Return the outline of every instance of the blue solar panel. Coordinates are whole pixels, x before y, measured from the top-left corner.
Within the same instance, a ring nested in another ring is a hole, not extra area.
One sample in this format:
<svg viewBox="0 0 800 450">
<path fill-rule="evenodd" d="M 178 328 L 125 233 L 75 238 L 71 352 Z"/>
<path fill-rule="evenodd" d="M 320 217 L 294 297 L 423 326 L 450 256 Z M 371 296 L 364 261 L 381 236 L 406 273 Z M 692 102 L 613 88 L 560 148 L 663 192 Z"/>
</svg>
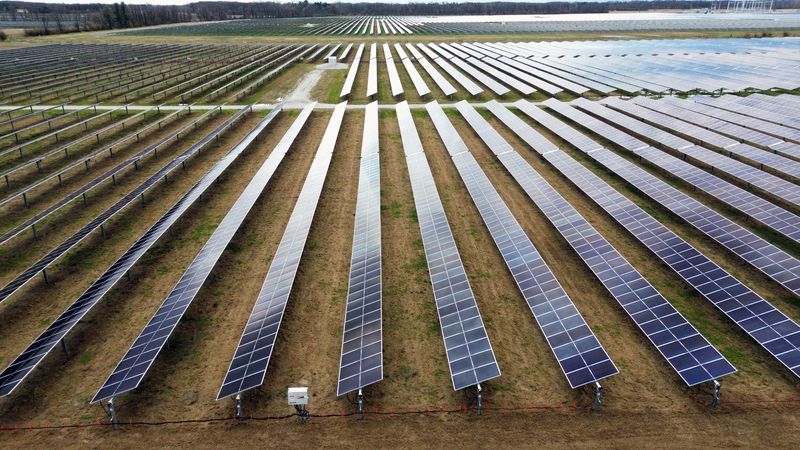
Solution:
<svg viewBox="0 0 800 450">
<path fill-rule="evenodd" d="M 263 284 L 244 329 L 217 397 L 218 400 L 255 388 L 263 384 L 285 310 L 300 262 L 311 225 L 332 158 L 346 106 L 346 101 L 336 106 L 329 122 L 278 247 L 273 257 Z M 275 148 L 283 155 L 287 152 L 301 127 L 293 127 Z"/>
<path fill-rule="evenodd" d="M 443 337 L 454 390 L 466 388 L 499 376 L 500 372 L 495 356 L 451 231 L 427 160 L 407 103 L 403 102 L 396 105 L 396 109 L 427 263 Z"/>
<path fill-rule="evenodd" d="M 230 166 L 247 147 L 272 121 L 282 108 L 278 106 L 266 117 L 238 144 L 207 173 L 165 214 L 145 233 L 102 275 L 0 374 L 0 396 L 9 395 L 38 364 L 101 299 L 183 214 Z"/>
<path fill-rule="evenodd" d="M 382 338 L 382 294 L 380 180 L 378 115 L 378 102 L 366 105 L 358 188 L 348 291 L 344 322 L 337 395 L 342 395 L 362 388 L 383 379 Z"/>
<path fill-rule="evenodd" d="M 797 375 L 800 366 L 800 327 L 753 291 L 606 183 L 591 171 L 547 141 L 515 115 L 495 102 L 490 102 L 489 109 L 602 208 L 688 283 Z M 610 151 L 598 147 L 587 154 L 646 194 L 657 200 L 666 198 L 692 200 L 656 177 Z M 521 110 L 568 141 L 579 133 L 531 104 L 517 103 Z M 774 351 L 779 343 L 789 344 L 781 347 L 778 353 Z M 675 205 L 665 202 L 664 206 L 671 209 Z M 762 322 L 761 326 L 751 325 Z"/>
<path fill-rule="evenodd" d="M 687 196 L 657 196 L 659 201 L 667 205 L 673 202 L 671 207 L 688 222 L 708 235 L 774 280 L 793 292 L 800 293 L 800 261 L 766 241 L 698 202 Z M 749 212 L 751 217 L 776 227 L 776 231 L 782 231 L 800 239 L 800 227 L 795 229 L 796 216 L 758 197 L 692 165 L 652 147 L 637 148 L 634 153 L 659 167 L 733 206 L 737 206 L 744 212 Z M 624 147 L 632 137 L 574 108 L 557 101 L 553 102 L 547 100 L 545 104 L 566 117 Z M 532 114 L 537 112 L 524 104 L 519 104 Z"/>
<path fill-rule="evenodd" d="M 98 228 L 179 166 L 190 157 L 199 152 L 235 122 L 249 112 L 251 108 L 244 108 L 205 136 L 199 141 L 163 167 L 153 175 L 127 194 L 113 205 L 95 218 L 11 281 L 0 290 L 0 304 L 4 301 L 39 273 L 43 271 L 51 264 L 80 242 L 93 231 Z M 99 177 L 82 188 L 87 190 L 103 180 Z M 67 204 L 69 197 L 57 205 Z M 126 161 L 125 166 L 131 163 Z M 52 207 L 45 211 L 51 211 Z"/>
<path fill-rule="evenodd" d="M 624 127 L 638 134 L 646 137 L 693 159 L 708 165 L 741 181 L 764 191 L 793 205 L 800 206 L 800 187 L 790 182 L 752 166 L 699 146 L 674 135 L 629 116 L 623 114 L 586 99 L 578 99 L 572 103 L 578 107 L 593 113 L 609 121 Z M 677 126 L 683 130 L 690 126 Z"/>
<path fill-rule="evenodd" d="M 481 138 L 531 199 L 621 306 L 687 385 L 691 386 L 732 373 L 736 370 L 626 259 L 525 160 L 483 119 L 476 114 L 466 117 Z"/>
<path fill-rule="evenodd" d="M 618 370 L 563 288 L 512 214 L 448 119 L 438 103 L 432 101 L 426 107 L 453 160 L 455 165 L 496 245 L 555 356 L 571 387 L 576 388 L 617 374 Z M 462 114 L 473 119 L 478 113 L 466 103 L 458 103 L 458 107 Z"/>
<path fill-rule="evenodd" d="M 216 263 L 270 180 L 283 158 L 283 154 L 274 151 L 265 161 L 184 273 L 176 285 L 142 331 L 120 362 L 94 397 L 92 402 L 111 398 L 134 389 L 140 384 L 162 349 L 213 269 Z"/>
</svg>

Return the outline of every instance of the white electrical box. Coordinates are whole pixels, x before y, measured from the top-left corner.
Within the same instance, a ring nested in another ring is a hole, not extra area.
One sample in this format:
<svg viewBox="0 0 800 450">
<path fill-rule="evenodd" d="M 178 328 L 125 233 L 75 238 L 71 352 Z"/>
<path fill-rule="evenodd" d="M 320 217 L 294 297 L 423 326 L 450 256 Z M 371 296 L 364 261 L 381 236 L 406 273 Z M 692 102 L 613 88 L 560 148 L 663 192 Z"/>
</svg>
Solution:
<svg viewBox="0 0 800 450">
<path fill-rule="evenodd" d="M 335 56 L 329 56 L 328 59 L 328 64 L 331 66 L 335 66 L 337 63 L 337 57 Z"/>
<path fill-rule="evenodd" d="M 288 390 L 288 405 L 304 405 L 308 404 L 308 387 L 290 387 Z"/>
</svg>

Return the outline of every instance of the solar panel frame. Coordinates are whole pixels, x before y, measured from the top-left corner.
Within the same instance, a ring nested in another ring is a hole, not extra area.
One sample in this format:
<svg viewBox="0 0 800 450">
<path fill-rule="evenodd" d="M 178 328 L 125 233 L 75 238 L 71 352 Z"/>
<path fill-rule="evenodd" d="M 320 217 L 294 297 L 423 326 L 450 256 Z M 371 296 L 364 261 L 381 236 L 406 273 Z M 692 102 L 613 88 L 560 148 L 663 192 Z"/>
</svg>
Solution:
<svg viewBox="0 0 800 450">
<path fill-rule="evenodd" d="M 336 106 L 318 148 L 280 242 L 270 265 L 259 293 L 235 351 L 217 396 L 218 400 L 255 388 L 263 384 L 283 317 L 300 263 L 315 212 L 334 152 L 347 103 L 343 101 Z"/>
</svg>

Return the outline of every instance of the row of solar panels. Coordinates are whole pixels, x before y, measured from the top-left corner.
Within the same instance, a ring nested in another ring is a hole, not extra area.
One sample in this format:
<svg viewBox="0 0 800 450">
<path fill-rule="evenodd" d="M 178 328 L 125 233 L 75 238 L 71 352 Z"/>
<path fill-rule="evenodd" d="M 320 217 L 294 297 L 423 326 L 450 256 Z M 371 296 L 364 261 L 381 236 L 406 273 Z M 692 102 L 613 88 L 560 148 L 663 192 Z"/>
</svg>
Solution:
<svg viewBox="0 0 800 450">
<path fill-rule="evenodd" d="M 657 92 L 678 91 L 682 92 L 701 91 L 712 92 L 722 90 L 740 91 L 749 88 L 767 89 L 775 87 L 796 88 L 799 82 L 793 73 L 800 60 L 796 55 L 789 57 L 779 52 L 748 56 L 743 64 L 741 55 L 725 53 L 672 54 L 668 56 L 634 55 L 565 58 L 541 56 L 537 52 L 538 44 L 517 42 L 513 43 L 466 43 L 394 44 L 394 48 L 419 96 L 423 97 L 432 91 L 411 61 L 416 61 L 444 95 L 451 96 L 458 90 L 444 74 L 448 75 L 472 96 L 480 94 L 485 87 L 498 96 L 503 96 L 512 90 L 527 97 L 537 91 L 553 95 L 566 91 L 580 96 L 591 90 L 604 95 L 616 91 L 632 93 L 644 91 Z M 383 44 L 384 56 L 392 87 L 392 95 L 396 96 L 403 92 L 389 45 Z M 372 43 L 366 96 L 371 99 L 377 92 L 376 45 Z M 345 97 L 350 94 L 362 53 L 357 53 L 340 96 Z M 349 46 L 340 56 L 340 61 L 347 57 Z M 412 54 L 410 59 L 406 53 L 405 48 Z M 434 62 L 444 73 L 435 67 Z"/>
<path fill-rule="evenodd" d="M 465 101 L 455 106 L 507 170 L 688 386 L 716 379 L 736 369 L 565 200 Z M 488 103 L 489 110 L 713 304 L 788 368 L 798 374 L 800 330 L 796 323 L 529 127 L 524 121 L 496 102 Z M 480 168 L 437 102 L 426 106 L 436 128 L 507 265 L 572 387 L 577 387 L 615 374 L 618 370 Z M 422 237 L 454 388 L 461 389 L 499 376 L 500 372 L 452 234 L 407 103 L 396 107 Z M 343 394 L 380 380 L 382 374 L 380 318 L 380 238 L 377 103 L 367 107 L 362 153 L 358 201 L 338 393 Z M 336 141 L 345 105 L 336 107 L 227 374 L 219 398 L 239 393 L 262 383 Z M 137 387 L 273 173 L 312 110 L 312 104 L 304 110 L 237 201 L 95 398 L 100 401 Z M 694 216 L 711 222 L 695 226 L 714 239 L 718 228 L 750 245 L 760 239 L 734 224 L 714 224 L 719 215 L 530 103 L 519 101 L 519 109 L 693 225 Z M 7 395 L 117 280 L 202 191 L 209 174 L 149 231 L 129 252 L 139 255 L 118 261 L 84 296 L 48 329 L 36 343 L 0 375 L 0 383 Z M 635 147 L 619 132 L 596 127 L 595 121 L 572 107 L 551 100 L 546 106 L 629 149 Z M 237 155 L 268 125 L 273 113 L 228 155 Z M 715 238 L 736 253 L 731 240 Z M 224 160 L 212 171 L 225 169 Z M 756 250 L 770 247 L 765 241 Z M 765 257 L 777 255 L 771 248 Z"/>
</svg>

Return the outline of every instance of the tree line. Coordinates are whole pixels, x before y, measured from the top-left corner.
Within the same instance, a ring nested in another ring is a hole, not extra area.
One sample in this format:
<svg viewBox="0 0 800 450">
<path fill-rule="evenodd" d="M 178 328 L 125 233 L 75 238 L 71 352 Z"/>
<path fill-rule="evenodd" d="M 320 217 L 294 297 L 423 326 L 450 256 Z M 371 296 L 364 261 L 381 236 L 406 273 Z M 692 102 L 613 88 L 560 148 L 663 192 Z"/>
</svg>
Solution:
<svg viewBox="0 0 800 450">
<path fill-rule="evenodd" d="M 373 15 L 490 15 L 515 14 L 607 13 L 613 11 L 637 11 L 655 9 L 708 9 L 716 2 L 700 0 L 643 0 L 598 2 L 586 1 L 571 2 L 565 1 L 556 1 L 544 3 L 500 2 L 479 3 L 475 2 L 451 3 L 345 3 L 311 2 L 305 0 L 294 3 L 260 2 L 251 3 L 212 1 L 202 1 L 180 6 L 115 3 L 111 5 L 97 4 L 76 4 L 34 3 L 19 1 L 0 1 L 0 22 L 24 22 L 38 24 L 25 31 L 31 35 L 128 28 L 194 21 L 223 20 L 235 18 L 249 19 L 264 18 L 284 18 Z M 775 0 L 775 9 L 800 8 L 800 0 Z"/>
</svg>

